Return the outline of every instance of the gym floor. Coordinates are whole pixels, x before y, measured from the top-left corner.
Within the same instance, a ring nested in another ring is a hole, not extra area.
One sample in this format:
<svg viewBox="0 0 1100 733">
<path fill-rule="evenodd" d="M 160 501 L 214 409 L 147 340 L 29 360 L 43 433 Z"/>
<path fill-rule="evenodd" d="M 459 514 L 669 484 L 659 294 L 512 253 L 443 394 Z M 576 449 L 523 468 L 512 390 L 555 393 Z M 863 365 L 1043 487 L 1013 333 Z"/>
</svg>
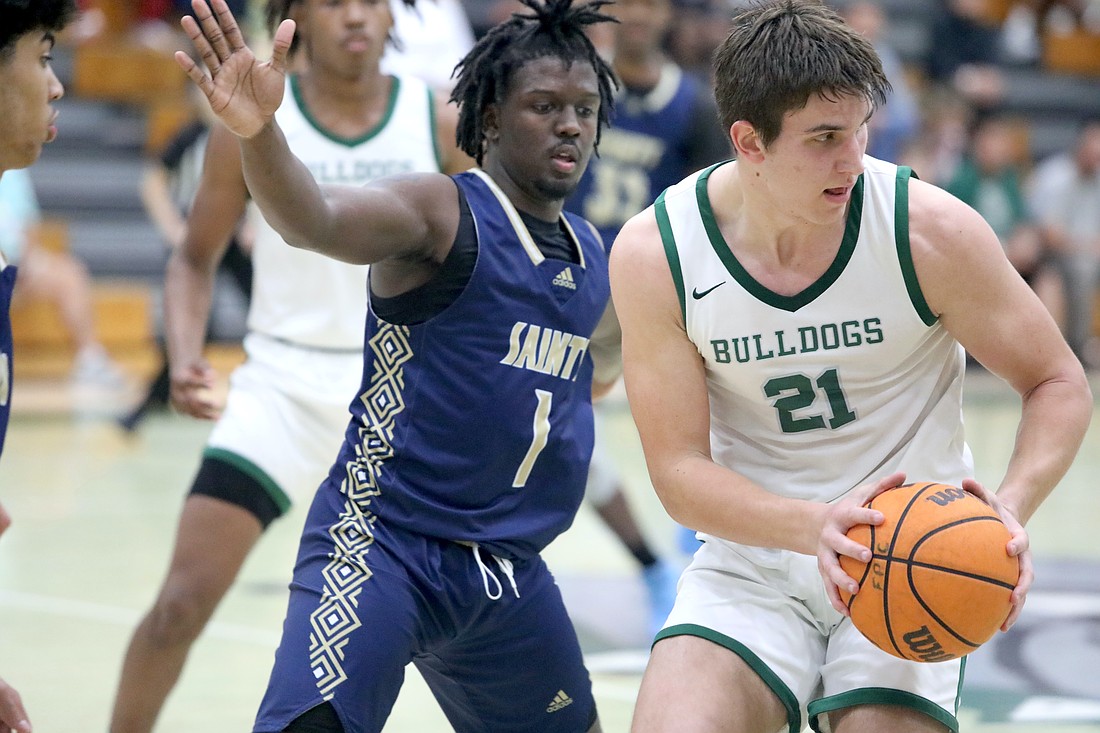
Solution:
<svg viewBox="0 0 1100 733">
<path fill-rule="evenodd" d="M 123 651 L 133 627 L 154 596 L 166 568 L 182 497 L 190 482 L 209 425 L 167 413 L 152 415 L 135 436 L 124 435 L 113 422 L 118 400 L 86 403 L 77 411 L 65 408 L 64 386 L 17 383 L 13 420 L 0 472 L 0 496 L 15 522 L 0 544 L 0 675 L 20 691 L 38 733 L 105 731 Z M 1100 499 L 1091 483 L 1100 472 L 1100 421 L 1094 422 L 1075 466 L 1029 525 L 1039 575 L 1022 620 L 1012 632 L 999 636 L 970 657 L 961 729 L 969 733 L 1100 733 L 1100 541 Z M 192 653 L 182 679 L 160 719 L 159 732 L 249 731 L 279 636 L 289 576 L 304 510 L 301 506 L 270 528 Z M 592 671 L 604 729 L 610 733 L 626 732 L 645 659 L 646 598 L 632 560 L 586 506 L 571 529 L 545 552 L 575 619 Z M 967 434 L 977 462 L 977 478 L 995 487 L 1011 449 L 1019 400 L 1002 384 L 979 371 L 968 375 Z M 653 544 L 682 564 L 687 559 L 676 554 L 675 529 L 652 492 L 626 405 L 621 396 L 612 398 L 613 452 L 626 479 L 632 504 Z M 411 669 L 387 730 L 416 732 L 449 730 L 416 671 Z"/>
</svg>

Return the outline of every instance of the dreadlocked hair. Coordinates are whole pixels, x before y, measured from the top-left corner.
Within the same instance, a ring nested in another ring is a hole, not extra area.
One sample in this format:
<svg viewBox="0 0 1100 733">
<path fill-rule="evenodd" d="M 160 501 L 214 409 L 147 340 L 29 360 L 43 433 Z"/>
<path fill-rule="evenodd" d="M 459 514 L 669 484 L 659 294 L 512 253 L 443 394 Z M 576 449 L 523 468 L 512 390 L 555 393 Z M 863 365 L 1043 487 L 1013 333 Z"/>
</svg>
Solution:
<svg viewBox="0 0 1100 733">
<path fill-rule="evenodd" d="M 282 21 L 290 17 L 290 12 L 293 6 L 299 3 L 307 2 L 307 0 L 268 0 L 265 11 L 265 19 L 268 32 L 273 35 L 275 31 Z M 299 34 L 295 33 L 290 48 L 291 54 L 299 49 Z M 391 30 L 388 41 L 401 50 L 400 44 Z M 415 7 L 416 0 L 402 0 L 403 4 L 410 8 Z"/>
<path fill-rule="evenodd" d="M 567 66 L 578 60 L 591 66 L 597 75 L 600 98 L 596 139 L 597 147 L 602 128 L 607 125 L 613 104 L 613 95 L 618 83 L 609 64 L 601 58 L 585 32 L 586 26 L 601 22 L 618 22 L 612 17 L 598 11 L 612 0 L 592 0 L 573 6 L 573 0 L 519 0 L 534 12 L 517 13 L 488 32 L 455 67 L 457 78 L 450 100 L 460 107 L 455 139 L 458 147 L 481 164 L 483 155 L 483 116 L 488 105 L 502 102 L 512 75 L 527 62 L 548 56 L 560 58 Z"/>
</svg>

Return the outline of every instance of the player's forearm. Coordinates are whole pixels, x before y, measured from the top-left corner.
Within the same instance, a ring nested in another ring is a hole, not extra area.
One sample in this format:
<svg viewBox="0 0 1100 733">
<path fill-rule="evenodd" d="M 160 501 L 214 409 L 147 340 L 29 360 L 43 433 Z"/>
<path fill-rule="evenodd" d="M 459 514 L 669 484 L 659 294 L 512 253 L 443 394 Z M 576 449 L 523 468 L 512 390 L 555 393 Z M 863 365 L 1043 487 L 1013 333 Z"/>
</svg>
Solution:
<svg viewBox="0 0 1100 733">
<path fill-rule="evenodd" d="M 143 204 L 148 215 L 169 247 L 174 248 L 179 245 L 186 231 L 186 221 L 172 201 L 164 171 L 157 169 L 150 169 L 145 172 L 140 192 Z"/>
<path fill-rule="evenodd" d="M 997 496 L 1011 509 L 1022 524 L 1027 521 L 1066 473 L 1077 453 L 1091 418 L 1093 402 L 1091 392 L 1083 373 L 1075 370 L 1064 378 L 1045 382 L 1023 397 L 1022 414 L 1012 457 Z"/>
<path fill-rule="evenodd" d="M 685 457 L 652 472 L 653 485 L 670 516 L 683 526 L 745 545 L 789 550 L 808 555 L 816 554 L 825 508 L 823 504 L 779 496 L 768 491 L 741 475 L 716 464 L 703 454 Z"/>
<path fill-rule="evenodd" d="M 172 252 L 166 267 L 164 294 L 164 310 L 166 341 L 170 364 L 174 366 L 192 363 L 201 357 L 205 341 L 206 329 L 211 308 L 215 275 L 215 269 L 204 267 L 193 259 L 188 258 L 182 247 Z"/>
<path fill-rule="evenodd" d="M 291 151 L 282 132 L 273 120 L 253 137 L 240 140 L 243 173 L 249 192 L 267 221 L 289 245 L 322 252 L 331 230 L 328 204 L 321 189 L 307 168 Z"/>
</svg>

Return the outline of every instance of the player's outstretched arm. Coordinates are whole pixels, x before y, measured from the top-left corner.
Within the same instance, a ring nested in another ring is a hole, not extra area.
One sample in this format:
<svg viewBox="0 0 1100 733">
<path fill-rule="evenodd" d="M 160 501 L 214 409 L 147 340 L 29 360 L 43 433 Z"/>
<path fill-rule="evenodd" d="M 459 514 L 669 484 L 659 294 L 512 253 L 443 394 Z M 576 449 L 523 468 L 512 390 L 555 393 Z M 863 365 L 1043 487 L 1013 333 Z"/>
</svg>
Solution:
<svg viewBox="0 0 1100 733">
<path fill-rule="evenodd" d="M 450 245 L 458 219 L 456 184 L 441 174 L 408 175 L 402 179 L 360 187 L 319 186 L 306 166 L 292 153 L 274 117 L 284 95 L 287 59 L 295 27 L 293 20 L 284 20 L 276 30 L 271 61 L 259 63 L 247 46 L 225 0 L 192 0 L 193 15 L 181 21 L 209 74 L 182 52 L 175 58 L 204 94 L 211 108 L 225 126 L 239 137 L 243 175 L 249 192 L 267 220 L 288 244 L 352 263 L 369 264 L 393 257 L 432 260 L 441 256 L 439 249 Z"/>
</svg>

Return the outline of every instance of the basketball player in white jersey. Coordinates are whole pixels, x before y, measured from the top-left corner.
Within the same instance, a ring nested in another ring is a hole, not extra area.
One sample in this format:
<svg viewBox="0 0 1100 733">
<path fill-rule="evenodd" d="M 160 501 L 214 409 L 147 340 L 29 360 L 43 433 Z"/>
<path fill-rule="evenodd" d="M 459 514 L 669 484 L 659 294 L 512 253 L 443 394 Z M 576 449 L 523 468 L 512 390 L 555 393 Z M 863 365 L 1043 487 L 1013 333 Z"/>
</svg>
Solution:
<svg viewBox="0 0 1100 733">
<path fill-rule="evenodd" d="M 184 244 L 173 253 L 167 268 L 165 294 L 173 405 L 183 413 L 202 419 L 217 419 L 183 510 L 168 575 L 152 608 L 137 627 L 126 654 L 111 722 L 111 733 L 148 733 L 180 674 L 188 652 L 267 525 L 286 512 L 292 502 L 308 502 L 338 453 L 349 417 L 347 396 L 357 389 L 361 371 L 367 286 L 365 269 L 287 246 L 249 202 L 235 136 L 219 126 L 212 133 Z M 388 0 L 271 0 L 266 11 L 273 27 L 289 16 L 298 23 L 295 51 L 301 72 L 288 76 L 285 99 L 276 116 L 293 150 L 319 182 L 355 186 L 395 173 L 463 171 L 473 162 L 455 147 L 456 110 L 419 80 L 383 75 L 378 65 L 393 24 Z M 245 343 L 247 362 L 233 373 L 224 412 L 210 393 L 216 375 L 201 354 L 216 266 L 246 205 L 256 229 L 253 291 Z"/>
<path fill-rule="evenodd" d="M 881 514 L 862 506 L 868 499 L 909 479 L 958 484 L 992 504 L 1012 533 L 1004 551 L 1019 559 L 1021 576 L 1004 629 L 1016 622 L 1034 574 L 1024 525 L 1072 463 L 1090 418 L 1092 403 L 1085 375 L 1041 303 L 1008 263 L 993 231 L 972 209 L 901 168 L 865 156 L 868 120 L 889 87 L 874 50 L 832 11 L 812 0 L 777 0 L 742 12 L 715 57 L 716 100 L 737 156 L 676 184 L 622 229 L 610 256 L 613 297 L 622 325 L 626 387 L 655 488 L 671 516 L 705 540 L 681 580 L 676 605 L 654 645 L 635 710 L 633 731 L 796 732 L 811 724 L 818 731 L 955 731 L 963 660 L 926 664 L 900 660 L 877 649 L 854 628 L 838 595 L 838 585 L 856 591 L 856 583 L 839 568 L 838 554 L 869 561 L 870 551 L 844 537 L 850 526 L 882 522 Z M 965 350 L 1021 394 L 1022 412 L 1014 450 L 996 494 L 975 481 L 960 415 Z"/>
</svg>

